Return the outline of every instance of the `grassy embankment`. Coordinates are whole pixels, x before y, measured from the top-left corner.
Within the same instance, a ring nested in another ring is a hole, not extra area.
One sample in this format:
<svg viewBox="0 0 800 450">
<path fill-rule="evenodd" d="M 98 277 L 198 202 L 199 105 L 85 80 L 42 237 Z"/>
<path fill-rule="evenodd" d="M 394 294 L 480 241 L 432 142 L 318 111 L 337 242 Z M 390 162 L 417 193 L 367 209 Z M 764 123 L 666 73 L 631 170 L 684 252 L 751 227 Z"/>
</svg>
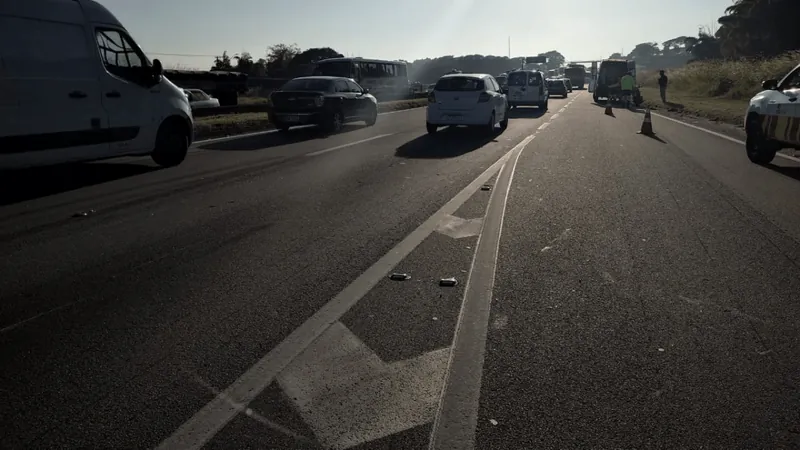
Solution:
<svg viewBox="0 0 800 450">
<path fill-rule="evenodd" d="M 203 117 L 195 118 L 195 139 L 199 140 L 218 137 L 261 131 L 269 128 L 269 121 L 266 112 L 251 112 L 245 113 Z M 378 108 L 379 112 L 385 112 L 409 109 L 427 105 L 427 98 L 404 100 L 379 103 Z M 262 97 L 240 97 L 240 104 L 244 105 L 249 104 L 266 103 L 266 99 Z"/>
<path fill-rule="evenodd" d="M 642 85 L 642 93 L 645 99 L 645 105 L 654 110 L 666 111 L 677 114 L 697 116 L 717 121 L 741 125 L 747 105 L 751 97 L 761 91 L 761 81 L 768 79 L 780 79 L 800 62 L 800 52 L 795 52 L 771 59 L 696 62 L 679 69 L 668 70 L 669 84 L 667 92 L 667 104 L 661 103 L 657 81 L 658 73 L 647 73 L 639 80 Z"/>
</svg>

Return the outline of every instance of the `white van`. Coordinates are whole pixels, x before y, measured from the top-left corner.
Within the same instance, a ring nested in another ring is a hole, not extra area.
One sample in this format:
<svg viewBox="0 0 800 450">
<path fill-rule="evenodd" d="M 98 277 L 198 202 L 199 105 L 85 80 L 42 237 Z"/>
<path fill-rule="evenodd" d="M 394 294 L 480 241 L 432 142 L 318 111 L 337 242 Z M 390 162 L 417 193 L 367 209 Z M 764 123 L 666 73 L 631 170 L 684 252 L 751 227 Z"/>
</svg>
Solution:
<svg viewBox="0 0 800 450">
<path fill-rule="evenodd" d="M 193 120 L 188 99 L 183 91 L 163 76 L 161 63 L 157 60 L 150 62 L 119 21 L 103 6 L 92 0 L 0 0 L 0 170 L 93 160 L 129 155 L 149 155 L 161 166 L 174 166 L 183 162 L 193 138 Z"/>
<path fill-rule="evenodd" d="M 508 89 L 508 100 L 511 108 L 519 106 L 537 106 L 546 111 L 548 107 L 549 91 L 543 73 L 535 70 L 518 70 L 508 73 L 507 83 Z"/>
</svg>

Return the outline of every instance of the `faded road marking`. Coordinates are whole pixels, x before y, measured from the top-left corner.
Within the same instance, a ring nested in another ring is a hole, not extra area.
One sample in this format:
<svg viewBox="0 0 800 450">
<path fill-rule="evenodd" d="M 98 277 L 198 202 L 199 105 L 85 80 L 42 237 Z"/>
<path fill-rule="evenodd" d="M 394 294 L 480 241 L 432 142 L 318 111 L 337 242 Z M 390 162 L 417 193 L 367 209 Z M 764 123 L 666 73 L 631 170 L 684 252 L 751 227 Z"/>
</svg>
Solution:
<svg viewBox="0 0 800 450">
<path fill-rule="evenodd" d="M 383 134 L 360 140 L 321 150 L 305 154 L 310 157 L 316 156 L 327 153 L 337 150 L 357 145 L 363 143 L 393 135 L 395 133 L 390 133 L 386 134 Z"/>
</svg>

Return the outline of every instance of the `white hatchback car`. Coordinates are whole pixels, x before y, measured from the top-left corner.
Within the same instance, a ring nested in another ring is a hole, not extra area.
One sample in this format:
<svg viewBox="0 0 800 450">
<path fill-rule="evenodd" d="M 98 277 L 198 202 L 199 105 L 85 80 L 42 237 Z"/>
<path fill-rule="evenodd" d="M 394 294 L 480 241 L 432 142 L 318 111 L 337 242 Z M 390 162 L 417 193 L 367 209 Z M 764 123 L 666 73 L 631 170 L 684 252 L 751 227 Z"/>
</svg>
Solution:
<svg viewBox="0 0 800 450">
<path fill-rule="evenodd" d="M 459 73 L 445 75 L 439 79 L 428 98 L 428 102 L 426 124 L 428 133 L 435 133 L 439 127 L 464 125 L 469 126 L 482 126 L 490 133 L 494 133 L 498 123 L 502 132 L 508 125 L 508 101 L 499 84 L 490 74 L 465 74 Z"/>
</svg>

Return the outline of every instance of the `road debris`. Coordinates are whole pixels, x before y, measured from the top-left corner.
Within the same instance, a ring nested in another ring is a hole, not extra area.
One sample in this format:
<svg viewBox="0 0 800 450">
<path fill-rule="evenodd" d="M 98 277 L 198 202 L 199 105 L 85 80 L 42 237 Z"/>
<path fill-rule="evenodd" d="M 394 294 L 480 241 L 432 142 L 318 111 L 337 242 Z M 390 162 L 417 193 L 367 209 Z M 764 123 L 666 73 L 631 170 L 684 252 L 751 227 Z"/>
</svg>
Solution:
<svg viewBox="0 0 800 450">
<path fill-rule="evenodd" d="M 457 281 L 454 277 L 449 277 L 451 278 L 446 278 L 440 279 L 439 284 L 440 286 L 449 287 L 456 286 L 458 282 Z"/>
<path fill-rule="evenodd" d="M 392 273 L 389 278 L 392 280 L 397 281 L 405 281 L 411 279 L 411 276 L 405 273 Z"/>
</svg>

